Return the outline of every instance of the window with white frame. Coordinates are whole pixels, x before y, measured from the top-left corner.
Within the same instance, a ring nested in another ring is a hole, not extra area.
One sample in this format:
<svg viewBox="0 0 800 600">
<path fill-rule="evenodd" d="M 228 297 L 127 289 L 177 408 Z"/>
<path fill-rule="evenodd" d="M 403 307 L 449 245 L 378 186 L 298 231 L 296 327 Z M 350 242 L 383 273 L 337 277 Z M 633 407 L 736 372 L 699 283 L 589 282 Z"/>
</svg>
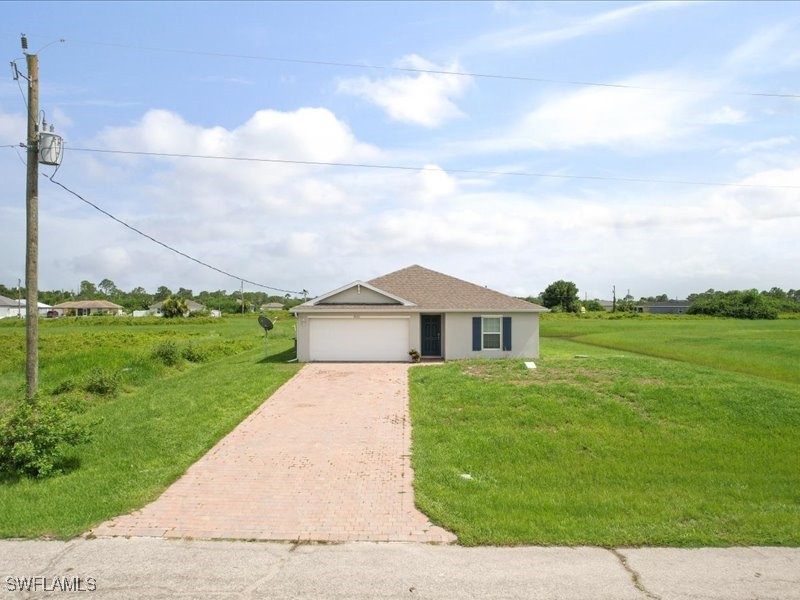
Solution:
<svg viewBox="0 0 800 600">
<path fill-rule="evenodd" d="M 495 349 L 499 350 L 501 348 L 502 320 L 500 316 L 484 316 L 482 319 L 482 349 Z"/>
</svg>

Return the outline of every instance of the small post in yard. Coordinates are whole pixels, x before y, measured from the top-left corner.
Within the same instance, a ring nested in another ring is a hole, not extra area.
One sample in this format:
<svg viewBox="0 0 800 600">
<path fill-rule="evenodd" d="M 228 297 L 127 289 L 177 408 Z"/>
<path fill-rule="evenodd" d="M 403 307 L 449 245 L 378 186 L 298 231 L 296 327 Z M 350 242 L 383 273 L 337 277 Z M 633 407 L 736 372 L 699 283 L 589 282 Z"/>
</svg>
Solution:
<svg viewBox="0 0 800 600">
<path fill-rule="evenodd" d="M 268 331 L 274 328 L 273 324 L 265 315 L 260 315 L 257 320 L 264 330 L 265 334 L 265 357 L 266 359 L 268 348 Z"/>
</svg>

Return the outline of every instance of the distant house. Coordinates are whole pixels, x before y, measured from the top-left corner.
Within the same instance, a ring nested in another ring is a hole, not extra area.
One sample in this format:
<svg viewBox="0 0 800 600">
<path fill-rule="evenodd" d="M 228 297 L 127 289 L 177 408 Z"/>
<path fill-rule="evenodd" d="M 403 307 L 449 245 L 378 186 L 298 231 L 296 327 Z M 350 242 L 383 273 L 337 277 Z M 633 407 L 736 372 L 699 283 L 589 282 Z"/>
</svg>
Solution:
<svg viewBox="0 0 800 600">
<path fill-rule="evenodd" d="M 270 303 L 266 303 L 261 306 L 261 310 L 283 310 L 284 305 L 282 303 L 276 302 L 272 302 Z"/>
<path fill-rule="evenodd" d="M 52 309 L 58 312 L 60 316 L 77 316 L 112 315 L 117 316 L 124 315 L 124 307 L 109 301 L 103 300 L 85 300 L 81 301 L 74 301 L 64 302 L 53 306 Z"/>
<path fill-rule="evenodd" d="M 205 306 L 192 300 L 185 300 L 188 310 L 187 315 L 191 314 L 195 312 L 200 312 L 206 310 Z M 154 316 L 163 316 L 162 309 L 164 303 L 165 302 L 161 301 L 149 306 L 149 312 Z"/>
<path fill-rule="evenodd" d="M 367 281 L 355 281 L 291 309 L 297 317 L 297 353 L 300 362 L 349 361 L 410 361 L 410 350 L 416 350 L 424 358 L 452 359 L 471 358 L 537 358 L 539 353 L 539 316 L 546 308 L 416 265 Z"/>
<path fill-rule="evenodd" d="M 687 300 L 671 300 L 664 302 L 647 302 L 638 306 L 636 311 L 640 312 L 654 314 L 685 314 L 692 303 Z"/>
<path fill-rule="evenodd" d="M 11 299 L 4 296 L 0 296 L 0 318 L 13 317 L 26 317 L 26 299 L 18 300 Z M 45 316 L 52 307 L 49 305 L 39 302 L 38 305 L 38 314 L 41 316 Z"/>
<path fill-rule="evenodd" d="M 4 318 L 14 316 L 19 316 L 19 306 L 18 301 L 4 296 L 0 295 L 0 318 Z"/>
</svg>

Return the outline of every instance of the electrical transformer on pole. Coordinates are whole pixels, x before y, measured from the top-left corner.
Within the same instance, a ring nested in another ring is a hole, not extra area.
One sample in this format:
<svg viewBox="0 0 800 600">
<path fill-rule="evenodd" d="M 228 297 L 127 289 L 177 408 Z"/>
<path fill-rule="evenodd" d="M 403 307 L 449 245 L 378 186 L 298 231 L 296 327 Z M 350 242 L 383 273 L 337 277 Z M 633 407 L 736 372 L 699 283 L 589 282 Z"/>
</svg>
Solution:
<svg viewBox="0 0 800 600">
<path fill-rule="evenodd" d="M 15 79 L 21 76 L 28 81 L 27 116 L 27 139 L 26 212 L 26 396 L 29 400 L 34 398 L 38 391 L 38 168 L 40 163 L 57 166 L 61 163 L 62 139 L 53 132 L 53 126 L 48 132 L 46 120 L 42 119 L 41 128 L 39 122 L 39 80 L 38 55 L 27 52 L 28 42 L 24 33 L 21 38 L 22 49 L 25 55 L 27 70 L 27 77 L 19 73 L 15 61 L 11 63 Z"/>
</svg>

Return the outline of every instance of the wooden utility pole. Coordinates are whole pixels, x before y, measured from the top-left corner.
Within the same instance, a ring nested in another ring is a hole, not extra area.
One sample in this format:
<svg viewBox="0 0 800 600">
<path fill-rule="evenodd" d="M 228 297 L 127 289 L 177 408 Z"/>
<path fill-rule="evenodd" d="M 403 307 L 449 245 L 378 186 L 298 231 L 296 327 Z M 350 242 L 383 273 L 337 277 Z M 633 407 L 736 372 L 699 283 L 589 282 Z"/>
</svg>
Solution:
<svg viewBox="0 0 800 600">
<path fill-rule="evenodd" d="M 39 153 L 38 132 L 39 92 L 38 55 L 26 53 L 28 76 L 28 114 L 27 137 L 26 226 L 27 243 L 26 248 L 26 395 L 29 400 L 33 399 L 38 391 L 38 175 Z"/>
</svg>

